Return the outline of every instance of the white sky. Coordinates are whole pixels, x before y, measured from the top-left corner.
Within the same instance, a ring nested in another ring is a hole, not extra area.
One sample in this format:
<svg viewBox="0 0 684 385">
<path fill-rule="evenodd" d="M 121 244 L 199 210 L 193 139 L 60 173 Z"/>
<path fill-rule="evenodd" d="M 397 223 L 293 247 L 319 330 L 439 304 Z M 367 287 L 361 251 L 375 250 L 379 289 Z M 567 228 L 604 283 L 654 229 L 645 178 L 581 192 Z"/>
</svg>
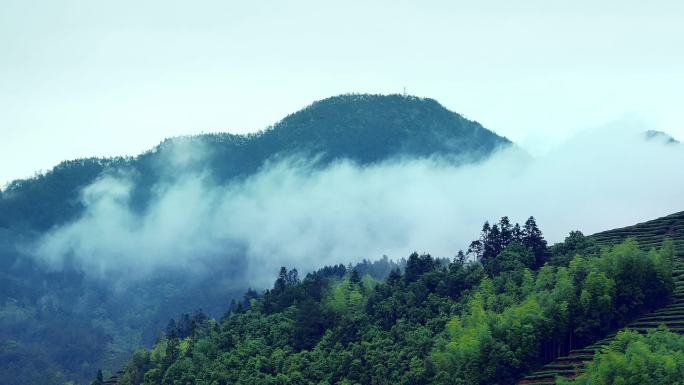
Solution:
<svg viewBox="0 0 684 385">
<path fill-rule="evenodd" d="M 52 167 L 61 160 L 87 156 L 137 154 L 169 136 L 215 131 L 240 133 L 259 130 L 315 100 L 346 92 L 397 93 L 405 86 L 410 94 L 435 98 L 446 106 L 538 152 L 576 132 L 630 115 L 684 140 L 683 94 L 684 86 L 684 2 L 679 0 L 467 1 L 163 1 L 50 1 L 0 0 L 0 184 Z"/>
</svg>

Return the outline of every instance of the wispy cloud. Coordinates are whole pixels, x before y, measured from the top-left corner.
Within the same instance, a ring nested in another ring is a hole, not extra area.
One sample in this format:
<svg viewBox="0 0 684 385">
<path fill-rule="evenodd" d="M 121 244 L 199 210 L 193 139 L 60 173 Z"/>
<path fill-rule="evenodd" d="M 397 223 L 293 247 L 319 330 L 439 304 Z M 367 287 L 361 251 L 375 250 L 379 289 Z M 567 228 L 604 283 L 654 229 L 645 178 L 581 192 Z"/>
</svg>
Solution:
<svg viewBox="0 0 684 385">
<path fill-rule="evenodd" d="M 560 241 L 570 230 L 579 229 L 587 233 L 629 224 L 684 209 L 684 151 L 681 146 L 646 140 L 640 127 L 622 123 L 578 135 L 542 157 L 533 160 L 514 149 L 502 150 L 484 162 L 458 167 L 443 159 L 393 160 L 366 167 L 342 161 L 320 169 L 304 159 L 290 158 L 266 164 L 255 176 L 225 185 L 217 185 L 202 172 L 200 150 L 192 146 L 175 150 L 172 178 L 154 187 L 153 200 L 142 214 L 129 208 L 134 179 L 125 173 L 110 173 L 83 190 L 82 198 L 87 208 L 82 217 L 45 235 L 34 248 L 35 255 L 59 268 L 66 256 L 94 274 L 123 274 L 136 277 L 158 268 L 179 268 L 200 272 L 237 257 L 247 259 L 245 276 L 256 285 L 270 281 L 274 272 L 282 265 L 307 269 L 329 264 L 382 256 L 403 257 L 416 250 L 450 257 L 476 237 L 482 222 L 506 215 L 519 222 L 534 214 L 549 240 Z"/>
</svg>

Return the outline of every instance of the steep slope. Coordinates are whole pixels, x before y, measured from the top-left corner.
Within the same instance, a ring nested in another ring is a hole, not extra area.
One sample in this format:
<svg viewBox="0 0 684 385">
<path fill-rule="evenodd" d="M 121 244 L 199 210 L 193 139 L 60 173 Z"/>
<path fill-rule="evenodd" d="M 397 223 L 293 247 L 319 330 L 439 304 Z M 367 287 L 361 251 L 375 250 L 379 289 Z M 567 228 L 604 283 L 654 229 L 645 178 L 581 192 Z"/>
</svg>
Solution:
<svg viewBox="0 0 684 385">
<path fill-rule="evenodd" d="M 674 244 L 676 260 L 673 272 L 675 287 L 671 300 L 663 307 L 651 313 L 646 314 L 633 321 L 625 329 L 645 332 L 664 324 L 672 331 L 684 334 L 684 212 L 680 212 L 632 226 L 601 232 L 591 236 L 602 246 L 611 246 L 619 243 L 628 238 L 635 238 L 643 249 L 647 250 L 661 246 L 665 238 L 671 238 Z M 617 333 L 613 333 L 605 338 L 581 349 L 572 350 L 568 355 L 558 358 L 537 371 L 523 378 L 518 384 L 523 385 L 555 385 L 557 376 L 572 378 L 582 372 L 587 363 L 593 359 L 594 354 L 610 343 Z"/>
<path fill-rule="evenodd" d="M 684 212 L 680 212 L 632 226 L 601 232 L 591 236 L 601 245 L 610 246 L 620 242 L 629 237 L 635 238 L 643 249 L 648 249 L 662 245 L 663 240 L 667 237 L 672 239 L 674 243 L 676 256 L 684 259 Z"/>
</svg>

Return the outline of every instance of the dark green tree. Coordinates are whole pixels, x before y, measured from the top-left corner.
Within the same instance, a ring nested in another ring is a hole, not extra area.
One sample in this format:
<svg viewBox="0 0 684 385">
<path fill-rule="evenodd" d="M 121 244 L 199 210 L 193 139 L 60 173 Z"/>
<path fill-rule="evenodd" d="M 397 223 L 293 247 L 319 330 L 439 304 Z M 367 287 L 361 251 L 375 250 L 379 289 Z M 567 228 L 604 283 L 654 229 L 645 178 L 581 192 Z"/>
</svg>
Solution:
<svg viewBox="0 0 684 385">
<path fill-rule="evenodd" d="M 547 243 L 543 236 L 541 231 L 538 227 L 535 219 L 531 215 L 524 224 L 522 231 L 522 244 L 531 250 L 535 258 L 534 267 L 537 268 L 542 266 L 546 262 L 548 258 Z"/>
<path fill-rule="evenodd" d="M 103 375 L 101 369 L 98 369 L 95 380 L 94 379 L 91 383 L 91 385 L 102 385 L 104 382 Z"/>
</svg>

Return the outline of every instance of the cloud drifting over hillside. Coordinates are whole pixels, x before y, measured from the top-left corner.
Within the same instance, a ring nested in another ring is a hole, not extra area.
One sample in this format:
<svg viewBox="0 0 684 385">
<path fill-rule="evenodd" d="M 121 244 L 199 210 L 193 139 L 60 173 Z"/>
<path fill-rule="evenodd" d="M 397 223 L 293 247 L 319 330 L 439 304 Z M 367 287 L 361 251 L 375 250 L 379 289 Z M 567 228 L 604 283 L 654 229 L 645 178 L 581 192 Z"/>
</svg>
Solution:
<svg viewBox="0 0 684 385">
<path fill-rule="evenodd" d="M 579 229 L 586 233 L 630 224 L 684 209 L 684 151 L 681 145 L 667 145 L 657 140 L 645 140 L 642 130 L 621 125 L 580 135 L 544 156 L 532 160 L 515 149 L 502 150 L 484 162 L 459 167 L 441 159 L 393 160 L 364 168 L 345 161 L 320 169 L 301 159 L 289 159 L 265 165 L 260 172 L 242 181 L 216 186 L 198 167 L 182 167 L 189 162 L 200 162 L 201 157 L 180 153 L 173 181 L 155 187 L 152 203 L 141 215 L 128 208 L 134 182 L 125 174 L 108 174 L 82 191 L 87 210 L 79 220 L 58 228 L 43 237 L 33 252 L 58 267 L 67 256 L 95 274 L 119 272 L 134 276 L 161 267 L 206 269 L 228 257 L 243 256 L 248 260 L 246 276 L 256 284 L 269 283 L 280 265 L 305 269 L 386 255 L 397 259 L 415 250 L 449 258 L 477 236 L 482 223 L 506 215 L 520 222 L 533 214 L 550 241 L 560 241 L 570 230 Z"/>
</svg>

